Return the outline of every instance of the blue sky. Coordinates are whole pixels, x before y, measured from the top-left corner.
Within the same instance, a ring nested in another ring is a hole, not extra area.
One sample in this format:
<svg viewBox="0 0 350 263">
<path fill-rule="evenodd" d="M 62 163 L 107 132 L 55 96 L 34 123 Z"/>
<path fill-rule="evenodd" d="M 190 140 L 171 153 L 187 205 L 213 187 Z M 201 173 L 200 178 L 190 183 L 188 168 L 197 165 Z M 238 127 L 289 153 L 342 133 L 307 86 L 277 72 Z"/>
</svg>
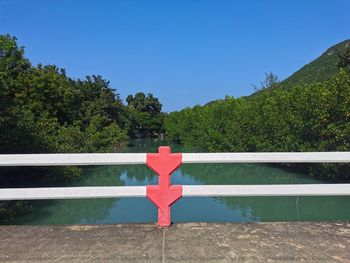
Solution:
<svg viewBox="0 0 350 263">
<path fill-rule="evenodd" d="M 264 78 L 264 72 L 272 71 L 282 80 L 313 59 L 317 57 L 331 45 L 350 38 L 349 16 L 350 12 L 350 0 L 302 0 L 298 1 L 264 0 L 249 1 L 219 0 L 176 0 L 163 1 L 141 0 L 92 1 L 46 0 L 0 0 L 0 34 L 9 33 L 17 37 L 20 45 L 26 46 L 26 55 L 33 63 L 54 64 L 67 70 L 68 75 L 79 79 L 87 75 L 98 74 L 109 80 L 124 100 L 127 95 L 140 91 L 152 93 L 160 99 L 166 111 L 178 110 L 184 107 L 200 104 L 229 95 L 236 97 L 247 95 L 253 92 L 252 84 L 259 84 Z"/>
</svg>

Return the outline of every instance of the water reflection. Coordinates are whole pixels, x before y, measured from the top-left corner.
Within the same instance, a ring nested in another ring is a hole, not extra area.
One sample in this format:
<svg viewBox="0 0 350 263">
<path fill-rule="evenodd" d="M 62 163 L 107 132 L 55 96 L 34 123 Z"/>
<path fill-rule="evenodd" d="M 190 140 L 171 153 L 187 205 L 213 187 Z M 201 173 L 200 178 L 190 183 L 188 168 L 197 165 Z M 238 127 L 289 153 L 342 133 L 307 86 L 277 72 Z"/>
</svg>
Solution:
<svg viewBox="0 0 350 263">
<path fill-rule="evenodd" d="M 172 208 L 172 218 L 174 222 L 204 221 L 209 222 L 214 221 L 218 222 L 267 221 L 293 221 L 350 220 L 350 197 L 239 197 L 219 198 L 181 198 Z M 21 224 L 58 224 L 91 223 L 97 224 L 106 223 L 155 222 L 157 218 L 157 211 L 153 204 L 145 198 L 126 198 L 122 199 L 99 199 L 77 200 L 35 201 L 33 212 L 10 223 Z M 306 175 L 284 170 L 277 167 L 252 164 L 184 164 L 172 176 L 172 183 L 177 184 L 286 184 L 309 183 L 322 183 Z M 85 168 L 82 176 L 77 181 L 72 182 L 72 186 L 104 186 L 157 184 L 157 176 L 144 165 L 127 165 L 125 166 L 106 166 Z M 143 140 L 138 140 L 125 152 L 156 152 L 158 147 L 162 142 Z M 173 145 L 173 151 L 182 152 L 181 146 Z M 188 148 L 184 151 L 193 152 L 197 150 Z"/>
</svg>

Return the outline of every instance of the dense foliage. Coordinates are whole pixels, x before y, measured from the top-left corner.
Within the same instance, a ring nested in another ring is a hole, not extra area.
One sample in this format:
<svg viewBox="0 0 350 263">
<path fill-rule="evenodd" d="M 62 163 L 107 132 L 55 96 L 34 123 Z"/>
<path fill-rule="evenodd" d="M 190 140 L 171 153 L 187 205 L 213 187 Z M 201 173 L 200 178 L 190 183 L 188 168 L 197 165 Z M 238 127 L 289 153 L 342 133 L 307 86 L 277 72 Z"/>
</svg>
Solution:
<svg viewBox="0 0 350 263">
<path fill-rule="evenodd" d="M 115 91 L 109 87 L 109 83 L 100 76 L 88 77 L 84 80 L 73 80 L 66 76 L 65 71 L 52 65 L 33 67 L 23 55 L 23 48 L 17 47 L 16 40 L 7 36 L 1 36 L 0 41 L 1 56 L 0 63 L 1 102 L 0 107 L 0 153 L 61 152 L 84 152 L 111 151 L 121 142 L 127 139 L 125 130 L 127 123 L 124 106 Z"/>
<path fill-rule="evenodd" d="M 223 100 L 215 102 L 205 106 L 197 106 L 169 114 L 165 120 L 165 127 L 168 137 L 183 143 L 198 146 L 213 151 L 251 152 L 268 151 L 350 151 L 350 74 L 344 70 L 340 70 L 333 78 L 322 82 L 300 85 L 287 89 L 271 88 L 257 96 L 246 98 L 237 98 L 227 97 Z M 333 179 L 342 179 L 350 176 L 349 166 L 324 164 L 320 170 L 320 166 L 307 166 L 315 175 Z"/>
<path fill-rule="evenodd" d="M 162 129 L 164 115 L 161 110 L 162 110 L 162 105 L 157 98 L 156 98 L 151 94 L 147 94 L 147 96 L 142 92 L 127 96 L 126 100 L 128 104 L 129 114 L 131 123 L 129 133 L 132 136 L 138 135 L 154 137 L 159 135 L 163 130 Z"/>
<path fill-rule="evenodd" d="M 161 105 L 158 100 L 150 94 L 142 101 L 138 102 L 137 108 L 134 107 L 135 103 L 130 101 L 129 106 L 124 105 L 115 90 L 111 88 L 108 81 L 99 76 L 88 76 L 84 79 L 73 79 L 67 76 L 66 71 L 53 65 L 44 65 L 33 66 L 24 55 L 24 48 L 17 45 L 16 38 L 6 35 L 0 35 L 0 153 L 36 153 L 83 152 L 108 152 L 117 151 L 128 139 L 129 134 L 134 134 L 140 131 L 158 135 L 162 126 Z M 28 168 L 24 170 L 19 168 L 1 168 L 0 173 L 0 186 L 7 186 L 45 185 L 64 181 L 78 175 L 80 171 L 76 168 Z M 0 214 L 9 213 L 23 206 L 21 202 L 0 202 Z M 135 99 L 140 95 L 136 94 Z M 146 107 L 145 111 L 142 107 Z"/>
</svg>

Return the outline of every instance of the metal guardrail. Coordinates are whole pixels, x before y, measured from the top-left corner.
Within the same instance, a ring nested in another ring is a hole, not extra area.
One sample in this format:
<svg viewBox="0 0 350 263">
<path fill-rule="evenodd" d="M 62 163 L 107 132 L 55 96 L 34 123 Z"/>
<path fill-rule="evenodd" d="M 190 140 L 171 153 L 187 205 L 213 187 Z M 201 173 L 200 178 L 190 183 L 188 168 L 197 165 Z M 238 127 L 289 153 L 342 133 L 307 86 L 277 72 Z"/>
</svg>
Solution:
<svg viewBox="0 0 350 263">
<path fill-rule="evenodd" d="M 350 195 L 350 184 L 330 184 L 266 185 L 190 185 L 176 186 L 170 184 L 170 174 L 183 163 L 336 163 L 350 162 L 350 152 L 317 152 L 289 153 L 285 152 L 265 153 L 194 153 L 170 154 L 170 147 L 159 147 L 159 154 L 133 153 L 111 153 L 75 154 L 10 154 L 0 155 L 0 166 L 57 166 L 72 165 L 76 166 L 91 165 L 114 165 L 137 164 L 146 164 L 159 175 L 159 185 L 153 186 L 127 186 L 105 187 L 66 187 L 34 188 L 14 188 L 0 189 L 0 200 L 23 200 L 56 199 L 99 198 L 142 197 L 148 197 L 158 208 L 158 225 L 163 226 L 170 226 L 170 206 L 178 199 L 183 196 L 196 197 L 207 196 L 309 196 Z"/>
</svg>

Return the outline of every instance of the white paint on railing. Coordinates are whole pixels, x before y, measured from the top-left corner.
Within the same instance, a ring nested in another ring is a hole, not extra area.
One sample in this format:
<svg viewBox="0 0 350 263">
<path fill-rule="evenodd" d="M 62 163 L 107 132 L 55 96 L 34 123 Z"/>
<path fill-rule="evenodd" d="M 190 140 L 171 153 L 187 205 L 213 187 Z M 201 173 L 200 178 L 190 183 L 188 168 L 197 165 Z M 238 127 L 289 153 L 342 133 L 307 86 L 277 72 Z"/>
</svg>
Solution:
<svg viewBox="0 0 350 263">
<path fill-rule="evenodd" d="M 61 187 L 39 188 L 14 188 L 0 189 L 0 200 L 30 200 L 53 199 L 71 199 L 94 198 L 106 198 L 129 197 L 146 197 L 146 186 L 117 186 L 115 187 Z"/>
<path fill-rule="evenodd" d="M 82 153 L 76 154 L 6 154 L 0 155 L 0 166 L 55 166 L 78 165 L 76 166 L 85 165 L 112 165 L 135 164 L 146 164 L 146 153 Z"/>
<path fill-rule="evenodd" d="M 183 185 L 183 197 L 203 197 L 226 196 L 346 196 L 350 195 L 350 184 L 305 184 L 295 185 L 290 184 L 286 185 Z M 20 188 L 0 189 L 0 200 L 29 200 L 52 199 L 70 199 L 93 198 L 111 198 L 134 197 L 146 197 L 146 186 L 118 186 L 116 187 L 63 187 L 41 188 Z"/>
<path fill-rule="evenodd" d="M 323 163 L 346 162 L 350 162 L 350 152 L 270 152 L 248 153 L 183 153 L 183 163 Z"/>
<path fill-rule="evenodd" d="M 350 195 L 350 184 L 309 184 L 305 185 L 191 185 L 183 185 L 183 196 L 193 197 L 198 196 L 271 196 L 309 196 Z M 183 153 L 183 163 L 319 163 L 350 162 L 350 152 L 276 152 L 272 153 Z M 0 155 L 0 166 L 51 166 L 74 165 L 110 165 L 133 164 L 146 164 L 146 153 L 87 153 L 85 154 L 6 154 Z M 14 188 L 0 189 L 0 200 L 26 200 L 51 199 L 105 198 L 132 197 L 146 197 L 146 186 L 117 186 L 115 187 L 63 187 L 41 188 Z"/>
<path fill-rule="evenodd" d="M 300 196 L 345 196 L 350 195 L 350 184 L 298 184 L 300 185 L 292 184 L 278 184 L 274 185 L 183 185 L 183 196 L 193 197 L 216 196 Z"/>
<path fill-rule="evenodd" d="M 346 162 L 350 162 L 350 152 L 275 152 L 273 153 L 183 153 L 183 163 L 323 163 Z M 78 166 L 83 165 L 113 165 L 136 164 L 146 164 L 146 153 L 81 153 L 79 154 L 4 154 L 0 155 L 0 166 L 55 166 L 74 165 Z"/>
</svg>

